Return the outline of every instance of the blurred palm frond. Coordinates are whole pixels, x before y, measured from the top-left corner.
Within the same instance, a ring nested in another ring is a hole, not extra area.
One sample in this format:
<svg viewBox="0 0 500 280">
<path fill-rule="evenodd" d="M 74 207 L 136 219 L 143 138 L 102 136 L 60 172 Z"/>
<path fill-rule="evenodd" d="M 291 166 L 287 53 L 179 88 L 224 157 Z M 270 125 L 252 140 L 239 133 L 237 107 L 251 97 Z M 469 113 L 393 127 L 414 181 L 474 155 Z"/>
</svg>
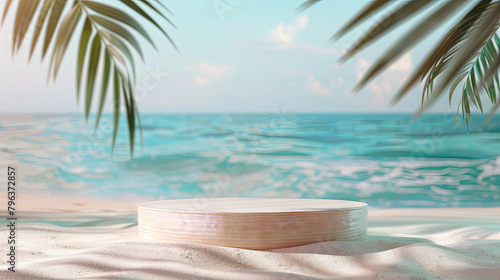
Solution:
<svg viewBox="0 0 500 280">
<path fill-rule="evenodd" d="M 356 86 L 356 90 L 360 90 L 397 60 L 402 55 L 428 36 L 434 31 L 447 23 L 450 18 L 457 17 L 464 12 L 464 6 L 466 13 L 439 41 L 419 66 L 409 77 L 398 91 L 392 100 L 392 104 L 396 103 L 408 94 L 413 87 L 423 82 L 422 105 L 415 117 L 419 117 L 424 111 L 428 110 L 445 91 L 449 87 L 450 105 L 452 96 L 458 86 L 462 84 L 462 94 L 460 104 L 467 127 L 470 116 L 470 103 L 474 104 L 482 113 L 483 109 L 480 94 L 481 90 L 484 90 L 493 106 L 487 118 L 488 121 L 500 105 L 500 84 L 498 80 L 498 71 L 500 67 L 500 41 L 497 33 L 500 21 L 500 0 L 491 0 L 469 1 L 464 0 L 442 1 L 421 0 L 405 1 L 373 0 L 337 32 L 332 36 L 332 40 L 337 40 L 354 29 L 358 25 L 380 14 L 386 8 L 390 8 L 389 12 L 378 21 L 356 42 L 344 53 L 340 60 L 345 61 L 351 58 L 361 50 L 372 44 L 382 36 L 414 17 L 420 15 L 424 18 L 410 28 L 407 32 L 371 65 Z M 302 10 L 311 7 L 321 0 L 308 0 L 298 8 Z"/>
<path fill-rule="evenodd" d="M 107 94 L 110 89 L 113 93 L 114 115 L 112 145 L 112 152 L 115 146 L 120 114 L 120 106 L 124 103 L 128 127 L 130 153 L 133 157 L 135 139 L 136 123 L 140 127 L 139 115 L 134 96 L 134 86 L 136 77 L 135 62 L 132 49 L 144 60 L 142 48 L 140 42 L 131 31 L 138 33 L 156 49 L 153 39 L 136 18 L 142 18 L 153 25 L 169 40 L 173 47 L 178 50 L 173 41 L 160 24 L 150 16 L 151 11 L 160 16 L 175 28 L 165 12 L 171 13 L 159 0 L 119 0 L 120 4 L 127 10 L 108 5 L 109 1 L 68 0 L 21 0 L 15 1 L 7 0 L 1 20 L 2 25 L 13 3 L 17 4 L 14 21 L 12 48 L 13 55 L 18 52 L 27 34 L 29 27 L 34 24 L 34 28 L 29 55 L 30 60 L 38 42 L 41 44 L 42 61 L 46 58 L 51 45 L 52 49 L 49 58 L 48 80 L 52 75 L 54 82 L 59 72 L 61 64 L 71 40 L 75 38 L 79 39 L 77 55 L 76 72 L 76 84 L 77 100 L 80 100 L 80 93 L 84 90 L 84 103 L 85 119 L 88 120 L 94 95 L 98 92 L 99 98 L 95 128 L 99 125 Z M 100 90 L 96 84 L 97 76 L 102 76 Z M 157 8 L 153 3 L 162 6 Z M 44 34 L 43 41 L 40 34 Z"/>
</svg>

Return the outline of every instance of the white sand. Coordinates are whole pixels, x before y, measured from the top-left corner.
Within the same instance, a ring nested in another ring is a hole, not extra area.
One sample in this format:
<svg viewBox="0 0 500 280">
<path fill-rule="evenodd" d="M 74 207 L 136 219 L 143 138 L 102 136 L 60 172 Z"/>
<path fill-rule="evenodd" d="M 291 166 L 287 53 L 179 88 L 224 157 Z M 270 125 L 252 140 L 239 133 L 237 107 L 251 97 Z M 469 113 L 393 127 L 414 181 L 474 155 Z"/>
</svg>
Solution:
<svg viewBox="0 0 500 280">
<path fill-rule="evenodd" d="M 2 241 L 0 279 L 184 279 L 258 279 L 438 279 L 500 279 L 500 208 L 464 209 L 407 209 L 379 210 L 369 212 L 369 239 L 364 242 L 325 242 L 302 246 L 268 251 L 258 251 L 180 243 L 160 243 L 138 240 L 135 206 L 115 203 L 111 211 L 106 203 L 94 201 L 78 201 L 61 198 L 55 200 L 31 196 L 23 196 L 19 224 L 17 230 L 18 244 L 16 273 L 8 272 L 5 264 L 7 244 Z M 2 225 L 0 239 L 7 240 L 7 228 Z M 56 221 L 56 224 L 33 222 L 41 219 Z M 5 206 L 5 197 L 0 202 Z"/>
</svg>

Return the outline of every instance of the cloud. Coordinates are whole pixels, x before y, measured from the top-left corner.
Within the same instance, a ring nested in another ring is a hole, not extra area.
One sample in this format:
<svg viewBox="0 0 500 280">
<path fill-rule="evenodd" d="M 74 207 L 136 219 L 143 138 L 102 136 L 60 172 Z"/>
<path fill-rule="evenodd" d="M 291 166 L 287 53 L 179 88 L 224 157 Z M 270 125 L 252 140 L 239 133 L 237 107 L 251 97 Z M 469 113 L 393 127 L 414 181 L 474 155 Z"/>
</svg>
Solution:
<svg viewBox="0 0 500 280">
<path fill-rule="evenodd" d="M 383 81 L 379 83 L 372 83 L 368 85 L 368 87 L 376 96 L 381 97 L 386 93 L 391 91 L 392 87 L 392 86 L 389 82 L 385 81 Z"/>
<path fill-rule="evenodd" d="M 309 74 L 306 82 L 305 89 L 313 93 L 318 94 L 322 96 L 330 96 L 333 94 L 332 93 L 329 89 L 325 87 L 315 78 L 313 74 Z"/>
<path fill-rule="evenodd" d="M 201 64 L 191 65 L 186 68 L 193 73 L 193 83 L 196 85 L 201 86 L 209 84 L 212 79 L 225 75 L 233 70 L 233 66 L 224 65 L 220 65 L 204 63 L 199 63 Z"/>
<path fill-rule="evenodd" d="M 199 76 L 194 76 L 193 81 L 195 85 L 207 85 L 209 83 L 209 79 L 205 77 Z"/>
<path fill-rule="evenodd" d="M 299 15 L 295 21 L 295 24 L 285 24 L 282 22 L 277 26 L 269 31 L 267 38 L 272 42 L 287 44 L 293 43 L 295 40 L 295 36 L 296 30 L 302 30 L 306 29 L 307 23 L 310 19 L 304 15 Z"/>
<path fill-rule="evenodd" d="M 296 42 L 297 31 L 301 30 L 305 30 L 309 21 L 308 17 L 304 15 L 299 15 L 296 19 L 295 23 L 291 24 L 280 23 L 274 28 L 270 30 L 267 36 L 264 40 L 266 44 L 266 48 L 275 50 L 296 49 L 305 50 L 310 52 L 326 54 L 331 55 L 339 55 L 343 53 L 339 51 L 334 49 L 327 48 L 323 48 L 307 44 L 300 44 Z"/>
<path fill-rule="evenodd" d="M 302 30 L 306 28 L 308 21 L 308 17 L 305 15 L 299 15 L 296 20 L 296 21 L 295 25 L 297 29 Z"/>
<path fill-rule="evenodd" d="M 338 79 L 332 78 L 330 80 L 330 86 L 333 88 L 338 87 L 342 87 L 344 83 L 344 79 L 341 77 L 336 78 Z"/>
<path fill-rule="evenodd" d="M 412 62 L 412 58 L 410 54 L 411 53 L 406 53 L 395 62 L 391 64 L 387 71 L 407 71 L 411 70 L 413 64 Z M 371 64 L 371 62 L 365 59 L 361 58 L 359 58 L 356 62 L 356 66 L 361 70 L 363 70 L 368 69 Z"/>
<path fill-rule="evenodd" d="M 281 23 L 276 27 L 269 31 L 268 36 L 269 41 L 277 43 L 287 44 L 291 44 L 295 41 L 296 30 L 303 30 L 306 28 L 308 21 L 308 17 L 304 15 L 301 15 L 297 17 L 295 24 L 287 24 Z"/>
<path fill-rule="evenodd" d="M 413 64 L 411 55 L 407 53 L 400 58 L 390 66 L 380 75 L 373 81 L 368 84 L 367 88 L 373 92 L 376 96 L 381 97 L 389 93 L 394 89 L 402 85 L 407 75 L 411 70 Z M 363 58 L 359 58 L 356 62 L 356 68 L 357 82 L 359 82 L 363 76 L 363 75 L 370 66 L 371 62 Z"/>
<path fill-rule="evenodd" d="M 293 26 L 288 24 L 286 26 L 284 23 L 280 23 L 280 24 L 269 32 L 268 37 L 271 42 L 282 43 L 284 44 L 293 43 L 293 42 L 295 38 L 295 30 Z"/>
</svg>

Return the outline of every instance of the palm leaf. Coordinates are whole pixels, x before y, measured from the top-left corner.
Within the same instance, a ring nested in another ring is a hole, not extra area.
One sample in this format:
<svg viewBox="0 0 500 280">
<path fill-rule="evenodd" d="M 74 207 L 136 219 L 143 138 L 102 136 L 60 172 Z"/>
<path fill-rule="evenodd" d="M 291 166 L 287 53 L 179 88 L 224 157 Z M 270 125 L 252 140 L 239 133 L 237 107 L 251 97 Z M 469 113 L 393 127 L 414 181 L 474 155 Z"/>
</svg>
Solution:
<svg viewBox="0 0 500 280">
<path fill-rule="evenodd" d="M 45 37 L 42 52 L 42 60 L 43 60 L 48 50 L 54 34 L 55 34 L 56 28 L 63 11 L 67 2 L 66 0 L 55 0 L 50 11 L 49 19 L 47 25 L 45 29 Z"/>
<path fill-rule="evenodd" d="M 109 17 L 133 28 L 145 38 L 154 46 L 154 42 L 150 36 L 142 26 L 131 16 L 113 7 L 96 2 L 86 2 L 86 6 L 99 13 L 102 15 Z M 109 26 L 109 21 L 113 26 L 114 24 L 113 22 L 103 19 Z M 115 30 L 121 26 L 117 24 L 114 27 Z M 123 31 L 119 32 L 123 34 Z"/>
<path fill-rule="evenodd" d="M 357 88 L 359 89 L 363 87 L 379 73 L 385 69 L 411 47 L 427 36 L 434 30 L 433 27 L 445 20 L 450 16 L 465 3 L 465 0 L 455 0 L 447 2 L 429 16 L 424 19 L 404 36 L 379 58 L 358 83 Z"/>
<path fill-rule="evenodd" d="M 481 18 L 481 17 L 487 9 L 491 0 L 483 0 L 478 3 L 456 26 L 452 28 L 428 56 L 420 66 L 410 77 L 397 93 L 391 102 L 393 104 L 397 103 L 400 99 L 406 95 L 413 86 L 420 80 L 427 76 L 427 78 L 424 84 L 422 96 L 422 104 L 423 104 L 425 96 L 428 95 L 433 84 L 435 78 L 444 71 L 458 49 L 457 45 L 470 36 L 471 30 L 476 21 Z"/>
<path fill-rule="evenodd" d="M 176 45 L 172 39 L 158 23 L 152 18 L 142 9 L 131 0 L 119 0 L 129 7 L 135 11 L 146 19 L 151 23 L 157 27 L 167 38 L 170 42 L 171 44 L 177 52 L 179 51 Z M 175 26 L 164 14 L 155 9 L 158 13 L 164 17 L 175 29 Z M 143 0 L 142 2 L 148 2 Z"/>
<path fill-rule="evenodd" d="M 160 11 L 153 5 L 148 1 L 146 0 L 138 0 L 142 3 L 147 6 L 158 14 L 167 21 L 175 28 L 177 28 L 176 27 L 165 14 Z M 156 2 L 160 5 L 168 12 L 172 15 L 171 11 L 158 0 Z"/>
<path fill-rule="evenodd" d="M 440 40 L 419 66 L 410 76 L 396 94 L 391 103 L 395 103 L 408 94 L 413 87 L 419 82 L 423 83 L 422 102 L 422 108 L 416 113 L 416 117 L 429 108 L 445 90 L 449 86 L 450 103 L 453 94 L 460 84 L 462 94 L 457 114 L 460 107 L 467 126 L 471 116 L 471 103 L 482 111 L 483 107 L 480 91 L 484 89 L 490 102 L 495 104 L 493 111 L 500 107 L 500 100 L 497 96 L 500 92 L 500 84 L 498 74 L 500 63 L 499 53 L 500 39 L 496 34 L 500 19 L 500 0 L 481 0 L 473 3 L 466 13 Z M 460 7 L 466 1 L 458 1 L 446 1 L 441 5 L 431 6 L 432 13 L 412 28 L 395 44 L 377 60 L 358 83 L 356 89 L 362 88 L 408 50 L 433 31 L 446 23 L 446 19 L 461 13 Z M 404 21 L 420 13 L 431 2 L 424 0 L 405 1 L 364 35 L 341 57 L 342 61 L 350 58 L 363 48 L 371 44 L 378 38 L 393 29 Z M 366 20 L 386 5 L 385 1 L 372 1 L 336 33 L 337 37 L 343 36 L 361 22 Z M 317 1 L 305 1 L 302 7 L 308 7 Z"/>
<path fill-rule="evenodd" d="M 126 40 L 140 53 L 142 53 L 142 51 L 141 47 L 139 43 L 133 34 L 121 25 L 118 24 L 103 17 L 98 16 L 94 15 L 92 15 L 88 17 L 92 22 L 96 23 L 120 36 Z"/>
<path fill-rule="evenodd" d="M 72 36 L 80 18 L 82 11 L 81 6 L 75 5 L 66 15 L 61 22 L 61 25 L 56 36 L 52 53 L 50 61 L 49 75 L 52 65 L 54 65 L 54 71 L 53 76 L 55 81 L 61 64 Z"/>
<path fill-rule="evenodd" d="M 105 52 L 104 63 L 103 75 L 103 79 L 101 85 L 101 92 L 100 99 L 97 116 L 96 119 L 95 128 L 97 129 L 103 110 L 106 97 L 108 90 L 109 76 L 110 78 L 111 72 L 111 60 L 108 52 Z"/>
<path fill-rule="evenodd" d="M 341 37 L 346 33 L 351 30 L 358 25 L 372 14 L 380 10 L 386 6 L 388 4 L 392 2 L 391 0 L 376 0 L 371 2 L 371 4 L 369 4 L 356 16 L 352 19 L 335 34 L 331 37 L 331 40 L 335 40 Z"/>
<path fill-rule="evenodd" d="M 129 47 L 128 47 L 126 43 L 116 36 L 106 31 L 102 30 L 101 34 L 105 39 L 109 41 L 112 46 L 117 47 L 112 52 L 117 59 L 123 64 L 127 64 L 126 63 L 123 57 L 120 53 L 121 52 L 127 58 L 131 65 L 130 65 L 132 72 L 132 76 L 135 77 L 136 75 L 135 61 L 134 60 L 131 52 Z M 139 49 L 138 51 L 141 57 L 143 59 L 143 55 L 142 50 Z M 119 58 L 115 55 L 120 54 Z M 119 49 L 120 52 L 118 52 Z"/>
<path fill-rule="evenodd" d="M 89 59 L 88 64 L 88 69 L 87 80 L 85 100 L 85 119 L 88 119 L 89 114 L 93 96 L 95 80 L 96 74 L 98 70 L 99 59 L 101 50 L 101 40 L 97 34 L 94 38 L 91 46 Z"/>
<path fill-rule="evenodd" d="M 315 4 L 321 1 L 322 0 L 307 0 L 298 7 L 297 8 L 296 10 L 301 11 L 303 11 L 309 8 Z"/>
<path fill-rule="evenodd" d="M 29 0 L 21 0 L 19 1 L 18 2 L 18 6 L 15 18 L 13 34 L 12 49 L 12 53 L 14 54 L 16 47 L 15 48 L 18 38 L 19 31 L 22 25 L 25 24 L 23 21 L 24 20 L 23 13 L 27 13 L 26 12 L 30 5 Z"/>
<path fill-rule="evenodd" d="M 497 84 L 497 88 L 500 88 L 500 84 L 498 76 L 498 70 L 500 67 L 500 55 L 497 53 L 496 57 L 489 64 L 489 68 L 481 79 L 480 88 L 484 86 L 492 77 L 494 77 Z M 500 45 L 500 39 L 497 34 L 494 34 L 494 38 L 497 49 Z M 492 91 L 491 87 L 490 86 L 490 91 Z"/>
<path fill-rule="evenodd" d="M 32 41 L 29 58 L 30 60 L 32 56 L 40 34 L 41 34 L 42 28 L 46 20 L 51 8 L 54 1 L 55 0 L 43 0 L 43 2 L 38 18 L 36 25 L 35 30 Z"/>
<path fill-rule="evenodd" d="M 90 22 L 89 19 L 86 19 L 84 24 L 80 38 L 78 54 L 76 71 L 77 71 L 76 77 L 77 81 L 76 85 L 77 95 L 77 102 L 79 99 L 80 88 L 82 76 L 85 58 L 87 51 L 90 37 L 92 33 L 92 27 Z"/>
<path fill-rule="evenodd" d="M 13 0 L 7 0 L 5 6 L 4 11 L 2 16 L 1 25 L 3 25 L 3 23 L 8 12 Z"/>
<path fill-rule="evenodd" d="M 417 112 L 416 117 L 418 117 L 433 104 L 444 91 L 447 86 L 451 83 L 458 73 L 468 62 L 472 60 L 477 53 L 485 44 L 496 30 L 496 26 L 500 18 L 500 7 L 499 2 L 495 2 L 495 3 L 481 22 L 476 25 L 473 32 L 470 37 L 460 48 L 454 56 L 449 68 L 448 71 L 443 72 L 435 89 L 423 105 L 421 109 Z M 463 105 L 468 107 L 468 101 L 467 104 Z"/>
<path fill-rule="evenodd" d="M 118 130 L 120 113 L 120 91 L 121 83 L 117 68 L 115 65 L 114 72 L 113 85 L 114 99 L 113 97 L 114 103 L 114 107 L 113 105 L 114 111 L 113 135 L 112 138 L 112 147 L 111 152 L 115 151 L 114 150 Z"/>
<path fill-rule="evenodd" d="M 18 6 L 23 8 L 17 10 L 19 11 L 22 10 L 22 14 L 21 17 L 22 17 L 19 28 L 19 32 L 14 34 L 14 42 L 17 43 L 17 49 L 18 51 L 23 42 L 27 31 L 35 13 L 38 7 L 41 2 L 40 1 L 36 1 L 33 3 L 21 3 L 21 2 L 26 1 L 31 1 L 29 0 L 21 0 L 21 1 Z"/>
<path fill-rule="evenodd" d="M 121 84 L 122 92 L 125 106 L 129 132 L 130 155 L 133 156 L 134 147 L 135 139 L 135 123 L 136 125 L 135 116 L 135 103 L 132 92 L 132 86 L 131 82 L 124 77 L 122 73 L 121 75 L 122 80 L 126 80 L 126 82 Z"/>
<path fill-rule="evenodd" d="M 121 0 L 128 9 L 122 10 L 107 4 L 96 1 L 89 1 L 77 0 L 72 1 L 60 0 L 19 0 L 14 20 L 13 41 L 12 47 L 13 53 L 20 48 L 26 36 L 28 27 L 32 22 L 36 23 L 29 54 L 31 58 L 41 34 L 45 34 L 44 42 L 42 47 L 42 61 L 52 46 L 48 78 L 51 74 L 56 79 L 66 52 L 71 41 L 74 37 L 78 37 L 76 80 L 77 97 L 79 101 L 82 79 L 85 83 L 85 93 L 84 104 L 85 120 L 89 117 L 95 92 L 99 94 L 95 127 L 97 129 L 104 107 L 108 90 L 113 90 L 113 118 L 112 153 L 115 146 L 119 123 L 120 111 L 120 104 L 125 104 L 129 137 L 130 153 L 133 157 L 136 125 L 141 129 L 140 120 L 134 96 L 134 87 L 136 76 L 135 59 L 130 50 L 130 45 L 144 61 L 142 46 L 130 29 L 143 37 L 156 49 L 155 42 L 143 26 L 134 16 L 138 16 L 144 18 L 162 32 L 177 50 L 173 41 L 163 28 L 139 6 L 130 0 Z M 145 0 L 139 0 L 141 4 L 151 9 L 175 27 L 167 16 L 149 1 Z M 16 1 L 7 0 L 2 17 L 2 23 L 5 18 L 11 5 Z M 67 2 L 72 3 L 70 10 L 65 9 Z M 102 78 L 98 86 L 97 72 Z M 79 32 L 78 26 L 83 20 L 83 25 Z M 154 1 L 162 6 L 165 10 L 169 12 L 161 3 Z M 82 69 L 87 69 L 86 74 Z"/>
<path fill-rule="evenodd" d="M 159 5 L 169 13 L 172 15 L 174 14 L 159 0 L 153 0 Z M 144 3 L 145 2 L 149 2 L 145 0 L 139 0 Z"/>
<path fill-rule="evenodd" d="M 340 59 L 340 61 L 346 61 L 358 52 L 367 45 L 372 43 L 381 36 L 387 32 L 394 28 L 398 25 L 404 22 L 414 15 L 420 10 L 430 3 L 434 1 L 430 0 L 420 0 L 418 1 L 408 1 L 397 9 L 393 11 L 387 16 L 378 24 L 374 26 L 360 39 L 349 49 L 345 52 Z"/>
</svg>

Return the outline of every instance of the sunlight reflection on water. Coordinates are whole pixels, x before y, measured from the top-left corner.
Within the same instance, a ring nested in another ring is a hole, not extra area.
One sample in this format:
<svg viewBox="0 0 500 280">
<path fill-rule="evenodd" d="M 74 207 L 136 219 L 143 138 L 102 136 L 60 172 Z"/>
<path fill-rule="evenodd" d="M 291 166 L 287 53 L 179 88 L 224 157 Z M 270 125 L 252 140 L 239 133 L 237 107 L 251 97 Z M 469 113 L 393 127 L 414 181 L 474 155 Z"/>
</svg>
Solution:
<svg viewBox="0 0 500 280">
<path fill-rule="evenodd" d="M 1 115 L 0 120 L 0 166 L 15 164 L 20 166 L 24 193 L 39 193 L 55 191 L 74 196 L 81 195 L 109 197 L 146 197 L 154 199 L 189 198 L 208 193 L 212 196 L 269 197 L 297 197 L 343 199 L 363 201 L 377 207 L 391 207 L 500 206 L 500 125 L 500 117 L 495 117 L 487 127 L 481 126 L 482 116 L 474 116 L 470 135 L 466 134 L 464 126 L 454 127 L 454 116 L 428 115 L 412 124 L 410 115 L 250 114 L 146 115 L 141 116 L 145 147 L 138 147 L 133 159 L 129 159 L 125 121 L 120 124 L 120 131 L 114 156 L 110 157 L 111 115 L 104 115 L 102 126 L 94 134 L 93 119 L 86 126 L 81 115 L 70 115 Z"/>
</svg>

